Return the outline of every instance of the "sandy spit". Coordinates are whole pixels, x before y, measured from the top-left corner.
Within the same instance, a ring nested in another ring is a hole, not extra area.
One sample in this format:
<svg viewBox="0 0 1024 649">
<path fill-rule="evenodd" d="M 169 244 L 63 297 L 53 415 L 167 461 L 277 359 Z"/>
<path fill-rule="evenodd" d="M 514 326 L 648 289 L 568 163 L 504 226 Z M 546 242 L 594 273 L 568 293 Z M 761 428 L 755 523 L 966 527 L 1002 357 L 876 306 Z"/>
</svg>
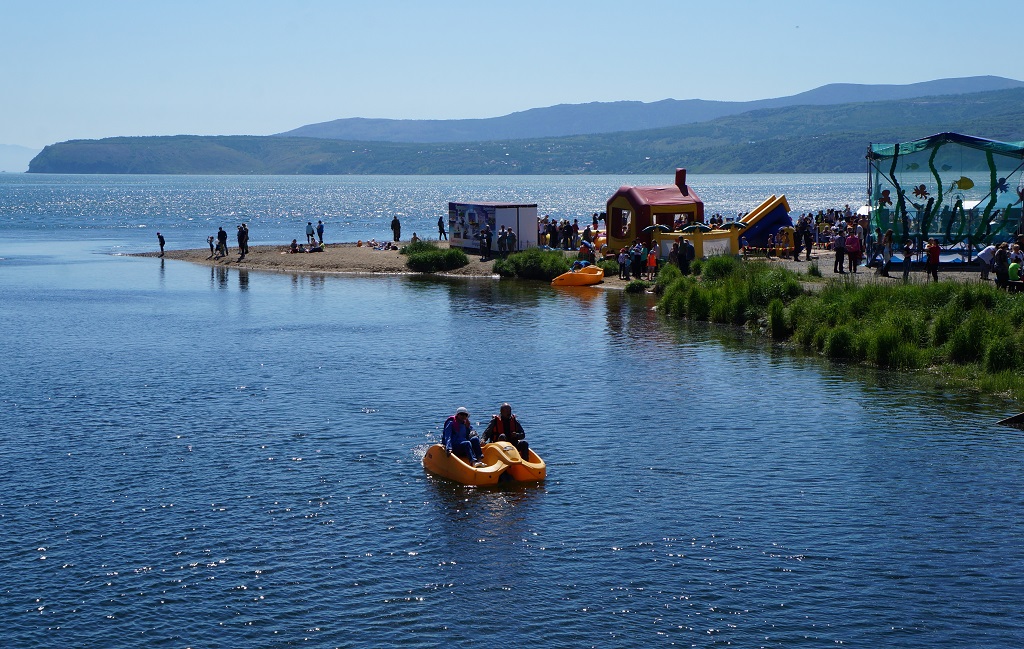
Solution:
<svg viewBox="0 0 1024 649">
<path fill-rule="evenodd" d="M 205 265 L 255 270 L 314 273 L 391 274 L 414 274 L 405 266 L 406 258 L 395 250 L 378 250 L 365 246 L 358 246 L 354 243 L 329 243 L 324 252 L 289 254 L 286 245 L 272 245 L 250 246 L 249 253 L 244 258 L 239 256 L 237 248 L 231 247 L 226 257 L 211 256 L 209 249 L 165 250 L 164 259 L 182 260 Z M 470 262 L 467 266 L 448 272 L 443 275 L 469 277 L 494 277 L 493 260 L 481 261 L 479 255 L 469 255 Z M 160 252 L 148 252 L 137 255 L 147 257 L 159 257 Z M 440 247 L 446 247 L 447 243 L 441 242 Z"/>
</svg>

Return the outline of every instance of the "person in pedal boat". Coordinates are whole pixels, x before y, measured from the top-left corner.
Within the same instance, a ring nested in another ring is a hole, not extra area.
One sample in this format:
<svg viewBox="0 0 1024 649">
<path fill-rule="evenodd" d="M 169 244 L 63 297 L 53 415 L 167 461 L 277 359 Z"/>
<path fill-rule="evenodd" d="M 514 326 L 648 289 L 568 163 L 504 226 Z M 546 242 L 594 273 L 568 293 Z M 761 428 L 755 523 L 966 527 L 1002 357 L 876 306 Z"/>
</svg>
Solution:
<svg viewBox="0 0 1024 649">
<path fill-rule="evenodd" d="M 447 453 L 453 453 L 475 467 L 484 467 L 482 460 L 483 455 L 480 442 L 470 422 L 468 409 L 464 407 L 459 407 L 454 415 L 448 418 L 444 424 L 442 436 L 442 443 Z"/>
<path fill-rule="evenodd" d="M 525 460 L 529 458 L 529 446 L 525 439 L 526 436 L 522 426 L 517 420 L 509 403 L 505 402 L 500 407 L 500 414 L 493 417 L 483 434 L 484 443 L 503 441 L 509 442 L 516 446 L 521 457 Z"/>
</svg>

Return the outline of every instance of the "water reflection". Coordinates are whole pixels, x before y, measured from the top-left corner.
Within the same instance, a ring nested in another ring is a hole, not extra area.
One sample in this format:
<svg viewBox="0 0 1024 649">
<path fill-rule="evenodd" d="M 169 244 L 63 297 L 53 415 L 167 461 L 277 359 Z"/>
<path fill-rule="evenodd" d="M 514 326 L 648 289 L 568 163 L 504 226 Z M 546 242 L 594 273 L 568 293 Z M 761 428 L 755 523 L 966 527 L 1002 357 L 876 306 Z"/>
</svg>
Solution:
<svg viewBox="0 0 1024 649">
<path fill-rule="evenodd" d="M 292 288 L 295 293 L 306 288 L 310 288 L 316 290 L 321 290 L 326 286 L 327 276 L 323 274 L 294 273 L 289 276 Z M 343 277 L 332 277 L 332 279 L 343 280 L 350 279 Z"/>
<path fill-rule="evenodd" d="M 529 515 L 532 503 L 545 492 L 544 484 L 512 484 L 486 488 L 467 487 L 428 475 L 433 503 L 449 546 L 464 549 L 468 552 L 480 552 L 479 543 L 495 542 L 507 545 L 509 551 L 526 541 L 530 535 Z"/>
<path fill-rule="evenodd" d="M 574 298 L 581 302 L 587 302 L 595 300 L 604 295 L 605 289 L 598 288 L 591 286 L 562 286 L 558 287 L 552 287 L 553 292 L 562 296 Z"/>
<path fill-rule="evenodd" d="M 229 270 L 225 267 L 221 266 L 211 266 L 210 271 L 211 272 L 210 281 L 211 288 L 215 288 L 225 290 L 230 288 L 228 281 Z"/>
</svg>

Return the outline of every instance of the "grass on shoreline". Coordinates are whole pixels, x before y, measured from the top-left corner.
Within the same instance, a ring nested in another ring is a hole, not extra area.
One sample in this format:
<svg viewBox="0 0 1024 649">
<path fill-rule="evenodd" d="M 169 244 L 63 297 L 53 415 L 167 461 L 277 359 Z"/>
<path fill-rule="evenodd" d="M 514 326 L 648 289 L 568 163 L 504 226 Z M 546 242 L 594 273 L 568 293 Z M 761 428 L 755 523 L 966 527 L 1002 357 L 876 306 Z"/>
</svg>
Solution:
<svg viewBox="0 0 1024 649">
<path fill-rule="evenodd" d="M 440 249 L 433 243 L 420 240 L 401 248 L 400 253 L 407 256 L 406 266 L 416 272 L 430 273 L 451 270 L 465 266 L 470 262 L 467 256 L 460 248 Z"/>
<path fill-rule="evenodd" d="M 494 272 L 504 278 L 512 277 L 548 281 L 570 270 L 570 263 L 563 252 L 554 250 L 543 250 L 539 248 L 531 248 L 524 251 L 511 254 L 494 262 Z"/>
<path fill-rule="evenodd" d="M 1024 357 L 1024 298 L 1006 293 L 989 284 L 946 282 L 918 284 L 856 284 L 830 281 L 817 293 L 803 291 L 798 274 L 780 267 L 756 262 L 745 263 L 730 257 L 713 257 L 701 264 L 701 277 L 676 277 L 665 286 L 659 306 L 667 315 L 710 322 L 744 325 L 805 352 L 822 355 L 830 359 L 887 369 L 934 372 L 953 384 L 995 394 L 1008 394 L 1019 402 L 1024 401 L 1024 376 L 1018 370 Z"/>
</svg>

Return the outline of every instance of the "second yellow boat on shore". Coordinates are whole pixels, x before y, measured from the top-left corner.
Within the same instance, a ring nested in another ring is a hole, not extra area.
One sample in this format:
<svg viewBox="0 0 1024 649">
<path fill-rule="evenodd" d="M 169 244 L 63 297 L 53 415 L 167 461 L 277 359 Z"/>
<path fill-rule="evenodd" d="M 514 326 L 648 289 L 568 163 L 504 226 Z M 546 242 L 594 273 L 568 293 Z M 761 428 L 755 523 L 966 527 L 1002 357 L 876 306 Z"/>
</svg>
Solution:
<svg viewBox="0 0 1024 649">
<path fill-rule="evenodd" d="M 604 274 L 603 269 L 595 265 L 588 265 L 574 272 L 568 272 L 558 276 L 551 281 L 551 285 L 556 286 L 580 286 L 597 284 L 603 280 Z"/>
</svg>

